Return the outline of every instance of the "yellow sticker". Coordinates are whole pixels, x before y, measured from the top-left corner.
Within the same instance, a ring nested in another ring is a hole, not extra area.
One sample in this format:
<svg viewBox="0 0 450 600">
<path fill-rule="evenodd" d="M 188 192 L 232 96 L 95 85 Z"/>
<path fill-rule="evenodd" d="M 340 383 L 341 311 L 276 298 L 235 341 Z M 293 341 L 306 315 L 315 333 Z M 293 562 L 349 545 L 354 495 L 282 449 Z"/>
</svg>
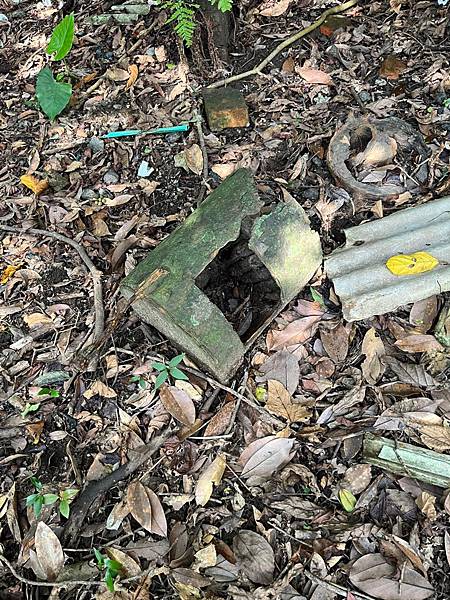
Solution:
<svg viewBox="0 0 450 600">
<path fill-rule="evenodd" d="M 427 252 L 421 251 L 411 254 L 401 254 L 390 257 L 386 263 L 387 268 L 396 276 L 414 275 L 430 271 L 440 264 L 438 259 L 437 259 Z"/>
</svg>

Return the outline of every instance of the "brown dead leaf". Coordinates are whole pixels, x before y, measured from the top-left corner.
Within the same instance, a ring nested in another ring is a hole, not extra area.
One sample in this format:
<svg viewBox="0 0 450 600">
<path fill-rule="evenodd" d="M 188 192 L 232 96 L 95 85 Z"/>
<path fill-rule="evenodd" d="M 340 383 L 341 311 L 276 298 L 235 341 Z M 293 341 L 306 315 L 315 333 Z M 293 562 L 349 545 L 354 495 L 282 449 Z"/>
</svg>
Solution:
<svg viewBox="0 0 450 600">
<path fill-rule="evenodd" d="M 89 399 L 96 395 L 106 398 L 113 398 L 117 397 L 116 392 L 111 388 L 99 380 L 97 380 L 82 394 L 85 398 Z"/>
<path fill-rule="evenodd" d="M 197 175 L 201 175 L 203 170 L 203 156 L 201 148 L 198 144 L 194 144 L 185 150 L 186 162 L 189 169 Z"/>
<path fill-rule="evenodd" d="M 286 73 L 294 73 L 295 63 L 294 59 L 290 56 L 283 62 L 282 67 L 282 71 Z"/>
<path fill-rule="evenodd" d="M 226 402 L 224 406 L 213 416 L 205 430 L 204 435 L 205 437 L 212 436 L 216 436 L 225 433 L 227 429 L 234 411 L 236 404 L 234 400 L 230 402 Z"/>
<path fill-rule="evenodd" d="M 151 508 L 151 533 L 162 536 L 163 537 L 167 537 L 167 523 L 164 511 L 160 501 L 157 495 L 150 488 L 146 487 L 146 491 L 150 502 Z"/>
<path fill-rule="evenodd" d="M 160 398 L 161 402 L 167 411 L 178 421 L 187 426 L 193 425 L 195 421 L 196 415 L 194 403 L 187 393 L 177 388 L 179 387 L 163 385 L 160 389 Z"/>
<path fill-rule="evenodd" d="M 35 545 L 36 555 L 40 566 L 45 574 L 48 581 L 54 581 L 59 574 L 64 564 L 64 555 L 61 544 L 58 538 L 49 526 L 44 521 L 39 521 L 36 528 L 35 535 Z"/>
<path fill-rule="evenodd" d="M 295 72 L 301 76 L 307 83 L 313 84 L 332 85 L 333 83 L 331 76 L 327 73 L 323 71 L 317 69 L 306 67 L 295 67 Z"/>
<path fill-rule="evenodd" d="M 290 323 L 282 330 L 270 330 L 267 335 L 266 340 L 267 347 L 269 351 L 282 349 L 294 345 L 301 344 L 310 339 L 315 332 L 321 319 L 321 316 L 309 316 L 294 321 Z"/>
<path fill-rule="evenodd" d="M 292 395 L 296 390 L 299 382 L 300 370 L 298 360 L 294 355 L 289 352 L 283 350 L 277 352 L 262 364 L 257 370 L 263 375 L 259 376 L 255 379 L 258 383 L 268 381 L 269 379 L 278 380 Z"/>
<path fill-rule="evenodd" d="M 343 362 L 347 356 L 349 345 L 349 335 L 347 329 L 340 323 L 332 329 L 321 329 L 320 334 L 320 338 L 327 354 L 335 363 Z"/>
<path fill-rule="evenodd" d="M 450 535 L 446 530 L 444 533 L 444 544 L 446 555 L 447 561 L 450 566 Z"/>
<path fill-rule="evenodd" d="M 38 179 L 32 175 L 27 174 L 20 177 L 20 182 L 28 188 L 32 190 L 35 195 L 38 196 L 42 193 L 47 189 L 49 184 L 47 179 L 41 180 Z"/>
<path fill-rule="evenodd" d="M 117 82 L 129 81 L 130 74 L 127 70 L 117 67 L 110 67 L 106 72 L 106 77 L 112 81 Z"/>
<path fill-rule="evenodd" d="M 112 559 L 120 563 L 122 567 L 121 571 L 126 577 L 130 577 L 138 575 L 141 573 L 141 568 L 139 564 L 132 558 L 128 554 L 117 548 L 111 547 L 106 548 L 106 554 Z"/>
<path fill-rule="evenodd" d="M 285 13 L 288 9 L 292 1 L 293 0 L 268 0 L 259 7 L 258 11 L 260 15 L 268 17 L 276 17 L 281 15 Z"/>
<path fill-rule="evenodd" d="M 386 134 L 382 134 L 375 129 L 372 130 L 372 138 L 368 143 L 364 151 L 357 154 L 353 161 L 353 164 L 364 169 L 390 164 L 397 154 L 397 143 L 395 139 Z"/>
<path fill-rule="evenodd" d="M 51 318 L 44 314 L 40 313 L 32 313 L 23 317 L 24 322 L 26 323 L 31 330 L 38 327 L 45 326 L 53 326 L 53 322 Z"/>
<path fill-rule="evenodd" d="M 427 579 L 409 567 L 405 565 L 401 572 L 400 578 L 398 578 L 396 567 L 391 564 L 379 553 L 365 555 L 355 561 L 352 566 L 350 572 L 350 580 L 355 586 L 372 597 L 384 600 L 425 600 L 433 595 L 434 591 Z"/>
<path fill-rule="evenodd" d="M 245 461 L 242 473 L 242 477 L 246 478 L 251 477 L 270 477 L 276 470 L 285 465 L 290 461 L 294 444 L 294 440 L 272 436 L 268 436 L 252 443 L 241 455 L 239 460 L 242 465 L 244 461 L 244 457 L 251 456 Z M 256 446 L 256 451 L 253 450 Z"/>
<path fill-rule="evenodd" d="M 308 408 L 298 403 L 294 402 L 290 394 L 283 384 L 276 380 L 268 380 L 268 399 L 265 406 L 267 410 L 278 416 L 280 416 L 292 423 L 297 422 L 305 422 L 309 420 L 311 413 Z"/>
<path fill-rule="evenodd" d="M 128 80 L 126 84 L 125 90 L 129 90 L 135 83 L 137 79 L 139 72 L 138 68 L 136 64 L 132 64 L 128 66 L 129 75 L 130 73 Z"/>
<path fill-rule="evenodd" d="M 370 464 L 360 464 L 348 468 L 340 487 L 349 491 L 354 494 L 358 494 L 364 491 L 370 484 L 372 477 L 372 469 Z"/>
<path fill-rule="evenodd" d="M 130 513 L 143 528 L 150 532 L 152 531 L 152 508 L 146 487 L 140 481 L 135 481 L 130 483 L 127 489 L 127 502 Z"/>
<path fill-rule="evenodd" d="M 273 550 L 267 540 L 257 533 L 250 530 L 242 530 L 233 538 L 233 551 L 236 557 L 238 566 L 250 580 L 257 584 L 268 585 L 273 581 L 273 574 L 275 566 Z"/>
<path fill-rule="evenodd" d="M 195 494 L 196 504 L 199 506 L 205 506 L 211 497 L 213 489 L 213 484 L 219 485 L 226 467 L 226 458 L 222 455 L 219 454 L 214 460 L 214 461 L 207 466 L 201 474 L 196 485 Z"/>
<path fill-rule="evenodd" d="M 362 344 L 362 354 L 365 354 L 366 358 L 362 364 L 363 377 L 369 384 L 374 385 L 382 375 L 384 372 L 384 366 L 381 361 L 381 357 L 383 357 L 385 353 L 384 345 L 381 339 L 377 334 L 374 328 L 370 328 L 365 335 Z"/>
<path fill-rule="evenodd" d="M 450 427 L 438 424 L 430 425 L 421 426 L 418 432 L 421 440 L 428 448 L 441 452 L 450 450 Z"/>
<path fill-rule="evenodd" d="M 443 350 L 443 347 L 433 335 L 427 334 L 411 334 L 396 341 L 395 345 L 403 351 L 409 353 L 427 352 L 434 350 Z"/>
<path fill-rule="evenodd" d="M 380 67 L 379 71 L 379 75 L 389 80 L 398 80 L 400 76 L 407 68 L 407 64 L 403 61 L 392 55 L 388 55 L 383 61 Z"/>
<path fill-rule="evenodd" d="M 417 331 L 421 333 L 427 333 L 432 326 L 436 318 L 438 310 L 438 300 L 437 296 L 434 296 L 418 301 L 414 303 L 411 309 L 409 317 L 409 321 L 411 325 L 415 326 Z"/>
<path fill-rule="evenodd" d="M 431 521 L 436 520 L 437 516 L 436 508 L 435 504 L 437 498 L 428 492 L 424 491 L 416 498 L 416 504 L 423 514 Z"/>
</svg>

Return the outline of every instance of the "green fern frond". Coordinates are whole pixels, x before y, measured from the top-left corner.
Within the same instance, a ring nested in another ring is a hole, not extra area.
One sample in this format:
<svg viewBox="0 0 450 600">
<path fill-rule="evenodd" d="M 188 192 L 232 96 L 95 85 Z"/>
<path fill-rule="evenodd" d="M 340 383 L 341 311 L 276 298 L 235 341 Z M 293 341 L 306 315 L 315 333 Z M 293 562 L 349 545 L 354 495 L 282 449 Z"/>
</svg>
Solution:
<svg viewBox="0 0 450 600">
<path fill-rule="evenodd" d="M 211 4 L 213 5 L 217 4 L 218 9 L 222 12 L 227 12 L 231 10 L 233 4 L 233 0 L 210 0 Z"/>
<path fill-rule="evenodd" d="M 162 7 L 166 9 L 171 13 L 166 23 L 174 23 L 174 29 L 175 31 L 185 44 L 188 47 L 192 45 L 194 31 L 196 26 L 195 17 L 195 12 L 198 8 L 198 5 L 193 3 L 188 0 L 169 0 L 162 3 Z"/>
</svg>

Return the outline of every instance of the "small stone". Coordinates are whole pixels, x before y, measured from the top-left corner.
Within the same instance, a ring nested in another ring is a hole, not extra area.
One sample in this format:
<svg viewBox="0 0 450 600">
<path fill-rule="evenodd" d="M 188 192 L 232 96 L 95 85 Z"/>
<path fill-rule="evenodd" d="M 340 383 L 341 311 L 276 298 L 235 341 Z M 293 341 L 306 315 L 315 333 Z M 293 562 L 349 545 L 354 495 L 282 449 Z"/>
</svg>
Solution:
<svg viewBox="0 0 450 600">
<path fill-rule="evenodd" d="M 105 144 L 103 140 L 99 138 L 94 136 L 90 140 L 88 144 L 88 147 L 92 150 L 94 154 L 105 151 L 104 150 L 104 148 Z"/>
<path fill-rule="evenodd" d="M 220 131 L 227 128 L 236 128 L 247 127 L 249 123 L 248 109 L 242 93 L 236 89 L 230 88 L 223 88 L 219 89 L 205 89 L 202 94 L 209 127 L 211 131 Z"/>
<path fill-rule="evenodd" d="M 119 181 L 119 177 L 117 173 L 113 170 L 109 169 L 105 174 L 103 177 L 103 180 L 105 184 L 114 184 L 118 182 Z"/>
</svg>

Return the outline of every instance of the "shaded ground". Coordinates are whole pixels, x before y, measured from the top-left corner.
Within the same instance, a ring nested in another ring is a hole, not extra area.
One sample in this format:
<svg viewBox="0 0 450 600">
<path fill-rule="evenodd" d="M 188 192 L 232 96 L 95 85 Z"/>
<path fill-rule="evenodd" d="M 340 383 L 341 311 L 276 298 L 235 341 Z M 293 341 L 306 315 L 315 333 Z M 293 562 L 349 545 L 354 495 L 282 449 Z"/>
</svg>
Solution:
<svg viewBox="0 0 450 600">
<path fill-rule="evenodd" d="M 228 392 L 195 374 L 178 384 L 191 401 L 183 400 L 207 428 L 183 431 L 154 390 L 154 362 L 172 358 L 178 352 L 128 310 L 98 350 L 97 360 L 82 364 L 79 351 L 89 345 L 95 324 L 92 280 L 75 248 L 45 236 L 1 232 L 0 368 L 2 401 L 0 407 L 0 551 L 29 581 L 41 578 L 29 561 L 37 522 L 24 499 L 33 493 L 32 475 L 43 484 L 45 493 L 79 489 L 133 459 L 133 450 L 171 426 L 171 436 L 153 460 L 98 497 L 75 537 L 63 543 L 66 566 L 81 561 L 88 574 L 70 573 L 68 579 L 98 580 L 92 549 L 116 548 L 112 556 L 125 567 L 124 578 L 150 574 L 124 584 L 119 598 L 301 598 L 370 597 L 374 589 L 354 586 L 354 561 L 364 555 L 389 557 L 394 571 L 383 576 L 399 580 L 399 598 L 419 598 L 424 580 L 434 585 L 433 598 L 448 598 L 450 576 L 444 541 L 450 510 L 444 491 L 367 466 L 361 455 L 362 438 L 383 411 L 405 398 L 396 426 L 377 433 L 446 453 L 450 448 L 447 437 L 450 408 L 448 349 L 413 351 L 403 340 L 414 334 L 432 332 L 446 294 L 424 306 L 401 307 L 394 313 L 352 324 L 344 323 L 328 281 L 319 273 L 313 283 L 315 295 L 307 288 L 252 350 Z M 0 6 L 9 21 L 0 21 L 0 181 L 1 185 L 0 226 L 56 231 L 79 243 L 102 274 L 103 304 L 107 320 L 121 310 L 117 288 L 124 274 L 193 210 L 201 190 L 202 177 L 175 166 L 174 156 L 199 141 L 195 127 L 187 134 L 98 143 L 91 140 L 111 130 L 168 126 L 192 119 L 200 105 L 196 91 L 224 76 L 208 48 L 195 47 L 181 58 L 172 32 L 156 8 L 132 26 L 91 25 L 88 18 L 107 9 L 106 3 L 75 3 L 77 41 L 66 62 L 76 91 L 71 107 L 52 124 L 37 109 L 34 98 L 34 79 L 47 60 L 43 49 L 62 12 L 49 2 L 5 2 Z M 253 169 L 260 193 L 275 201 L 288 193 L 303 206 L 321 237 L 326 255 L 343 241 L 343 228 L 399 210 L 396 202 L 358 205 L 331 178 L 324 158 L 330 138 L 351 112 L 360 115 L 362 106 L 378 115 L 402 117 L 421 131 L 430 151 L 428 180 L 419 194 L 423 201 L 449 192 L 450 111 L 445 102 L 450 93 L 448 11 L 433 2 L 365 2 L 348 12 L 349 23 L 335 33 L 319 30 L 279 56 L 262 76 L 238 83 L 250 107 L 250 128 L 213 135 L 204 125 L 211 188 L 240 165 Z M 277 43 L 316 19 L 326 4 L 301 1 L 276 18 L 260 15 L 258 2 L 241 2 L 236 10 L 231 52 L 233 73 L 246 69 L 268 54 Z M 256 440 L 279 432 L 280 450 L 260 481 L 249 478 L 241 452 Z M 21 582 L 2 564 L 0 598 L 47 598 L 50 591 Z M 194 499 L 200 474 L 216 458 L 227 460 L 223 476 L 206 506 Z M 272 404 L 282 391 L 272 381 L 280 381 L 303 410 L 290 420 Z M 137 478 L 161 501 L 151 505 L 155 516 L 164 511 L 168 535 L 146 513 Z M 52 592 L 59 598 L 108 598 L 105 588 L 76 587 Z M 50 182 L 49 189 L 36 198 L 18 180 L 28 170 Z M 330 74 L 333 85 L 309 84 L 297 70 L 306 66 Z M 42 517 L 60 537 L 66 521 L 52 504 L 43 508 Z M 355 511 L 345 512 L 338 490 L 349 490 L 359 500 Z M 134 63 L 140 71 L 134 86 L 126 90 L 127 70 Z M 389 62 L 380 73 L 384 60 L 393 54 L 402 61 L 389 79 Z M 144 159 L 154 169 L 147 178 L 137 176 Z M 343 408 L 324 418 L 324 411 L 344 400 Z M 435 425 L 439 441 L 422 429 Z M 294 322 L 292 337 L 280 334 Z M 4 274 L 9 264 L 19 268 L 11 275 Z M 179 367 L 186 372 L 193 366 L 187 361 Z M 417 195 L 400 206 L 414 205 Z M 406 365 L 402 373 L 391 365 Z"/>
</svg>

